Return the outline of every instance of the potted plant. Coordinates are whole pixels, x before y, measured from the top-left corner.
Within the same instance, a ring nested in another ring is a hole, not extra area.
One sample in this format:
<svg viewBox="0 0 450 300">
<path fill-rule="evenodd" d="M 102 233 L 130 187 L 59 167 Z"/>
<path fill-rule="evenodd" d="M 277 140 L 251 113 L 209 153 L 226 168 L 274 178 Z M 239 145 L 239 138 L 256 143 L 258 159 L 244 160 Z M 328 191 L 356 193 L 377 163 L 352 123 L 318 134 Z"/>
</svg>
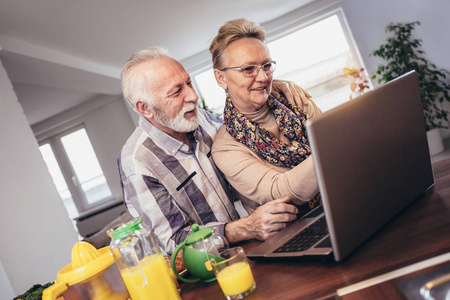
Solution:
<svg viewBox="0 0 450 300">
<path fill-rule="evenodd" d="M 408 23 L 391 23 L 386 27 L 386 31 L 394 35 L 388 38 L 386 44 L 382 44 L 379 48 L 373 51 L 371 55 L 382 58 L 388 63 L 385 65 L 379 65 L 372 79 L 378 79 L 378 83 L 384 83 L 414 69 L 417 73 L 419 78 L 419 83 L 427 134 L 429 138 L 430 154 L 435 154 L 444 150 L 442 139 L 438 128 L 448 128 L 448 112 L 443 107 L 443 102 L 450 102 L 450 86 L 446 80 L 446 74 L 450 73 L 446 70 L 438 69 L 435 65 L 424 58 L 424 51 L 420 49 L 422 44 L 422 40 L 413 37 L 412 32 L 416 26 L 420 25 L 419 21 Z M 438 138 L 435 145 L 432 139 L 434 137 Z"/>
</svg>

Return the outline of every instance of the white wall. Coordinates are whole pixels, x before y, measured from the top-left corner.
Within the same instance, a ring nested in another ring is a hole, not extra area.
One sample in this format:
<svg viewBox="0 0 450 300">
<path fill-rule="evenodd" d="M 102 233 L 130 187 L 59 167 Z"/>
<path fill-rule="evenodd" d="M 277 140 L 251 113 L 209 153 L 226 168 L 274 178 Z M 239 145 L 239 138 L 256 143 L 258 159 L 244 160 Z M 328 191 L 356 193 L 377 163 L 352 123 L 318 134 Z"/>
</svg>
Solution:
<svg viewBox="0 0 450 300">
<path fill-rule="evenodd" d="M 390 23 L 421 21 L 421 25 L 415 28 L 415 37 L 422 40 L 422 49 L 426 52 L 425 57 L 433 63 L 439 68 L 450 70 L 450 60 L 448 56 L 450 45 L 450 36 L 447 29 L 450 28 L 450 18 L 447 16 L 450 11 L 450 1 L 446 0 L 435 0 L 431 1 L 415 0 L 380 0 L 374 1 L 362 0 L 342 0 L 341 4 L 353 34 L 369 73 L 373 74 L 379 64 L 384 64 L 384 61 L 369 55 L 373 50 L 377 49 L 380 45 L 385 43 L 388 36 L 385 30 L 386 26 Z M 445 137 L 450 137 L 450 130 L 441 130 L 441 134 Z M 446 106 L 447 111 L 450 111 L 450 105 L 448 102 Z M 373 82 L 375 86 L 377 82 Z"/>
<path fill-rule="evenodd" d="M 0 298 L 3 299 L 13 299 L 16 295 L 14 292 L 11 284 L 5 270 L 4 270 L 2 262 L 0 260 Z"/>
<path fill-rule="evenodd" d="M 0 259 L 15 294 L 23 293 L 35 283 L 46 283 L 55 279 L 56 273 L 70 261 L 70 255 L 72 247 L 77 240 L 76 234 L 64 208 L 41 155 L 35 138 L 11 85 L 10 81 L 0 60 L 0 101 L 1 105 L 0 114 L 0 163 L 1 167 L 0 196 L 2 208 L 0 214 Z M 0 290 L 0 299 L 6 299 L 7 295 L 3 295 L 4 290 Z M 2 281 L 2 286 L 8 283 Z"/>
</svg>

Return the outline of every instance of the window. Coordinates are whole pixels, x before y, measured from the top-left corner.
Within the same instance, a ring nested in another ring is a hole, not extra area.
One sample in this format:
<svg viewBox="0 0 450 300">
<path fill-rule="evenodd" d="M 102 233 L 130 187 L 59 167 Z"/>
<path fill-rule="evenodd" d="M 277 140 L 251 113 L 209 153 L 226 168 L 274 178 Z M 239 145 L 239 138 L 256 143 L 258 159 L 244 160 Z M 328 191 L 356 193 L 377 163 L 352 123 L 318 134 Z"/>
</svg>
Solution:
<svg viewBox="0 0 450 300">
<path fill-rule="evenodd" d="M 78 127 L 69 131 L 49 138 L 41 142 L 39 148 L 61 198 L 69 216 L 72 220 L 78 217 L 82 213 L 112 199 L 113 195 L 104 175 L 86 131 L 83 127 Z"/>
<path fill-rule="evenodd" d="M 292 26 L 275 36 L 267 36 L 269 49 L 272 59 L 278 62 L 274 75 L 275 78 L 293 81 L 311 94 L 316 104 L 324 111 L 331 109 L 349 100 L 351 79 L 343 76 L 343 68 L 363 67 L 363 63 L 353 42 L 342 11 L 339 9 L 308 22 Z M 218 114 L 222 113 L 225 99 L 223 90 L 217 85 L 211 68 L 194 76 L 200 93 L 211 110 Z"/>
</svg>

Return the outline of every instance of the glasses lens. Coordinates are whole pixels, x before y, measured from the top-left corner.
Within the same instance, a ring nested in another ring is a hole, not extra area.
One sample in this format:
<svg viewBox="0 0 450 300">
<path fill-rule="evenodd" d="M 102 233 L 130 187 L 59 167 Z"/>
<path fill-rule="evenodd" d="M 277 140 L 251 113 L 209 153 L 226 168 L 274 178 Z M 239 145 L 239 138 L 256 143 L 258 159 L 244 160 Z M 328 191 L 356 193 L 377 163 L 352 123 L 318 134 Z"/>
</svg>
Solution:
<svg viewBox="0 0 450 300">
<path fill-rule="evenodd" d="M 242 67 L 242 71 L 245 76 L 254 76 L 257 71 L 259 68 L 259 66 L 251 65 L 247 65 L 249 66 L 244 66 Z"/>
<path fill-rule="evenodd" d="M 272 74 L 274 72 L 275 68 L 275 62 L 270 62 L 260 66 L 258 65 L 249 65 L 243 66 L 240 68 L 244 76 L 248 77 L 252 77 L 257 75 L 261 67 L 266 75 Z"/>
<path fill-rule="evenodd" d="M 262 67 L 265 73 L 268 74 L 273 73 L 275 69 L 275 64 L 274 62 L 271 62 L 264 64 Z"/>
</svg>

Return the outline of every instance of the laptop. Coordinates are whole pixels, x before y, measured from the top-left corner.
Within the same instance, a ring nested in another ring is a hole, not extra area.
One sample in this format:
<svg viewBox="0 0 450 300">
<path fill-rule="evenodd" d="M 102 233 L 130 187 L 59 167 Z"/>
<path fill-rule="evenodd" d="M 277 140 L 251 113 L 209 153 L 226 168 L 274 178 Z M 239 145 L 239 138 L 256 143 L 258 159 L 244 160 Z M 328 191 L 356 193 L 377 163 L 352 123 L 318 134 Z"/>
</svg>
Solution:
<svg viewBox="0 0 450 300">
<path fill-rule="evenodd" d="M 258 260 L 282 258 L 343 260 L 384 225 L 396 216 L 409 204 L 423 194 L 435 184 L 427 140 L 417 73 L 411 71 L 381 86 L 318 116 L 308 121 L 306 125 L 315 165 L 315 170 L 322 199 L 322 205 L 289 225 L 283 230 L 259 245 L 247 254 L 248 258 Z M 310 238 L 304 239 L 308 232 L 315 236 L 315 240 Z M 293 247 L 288 241 L 299 239 Z"/>
</svg>

